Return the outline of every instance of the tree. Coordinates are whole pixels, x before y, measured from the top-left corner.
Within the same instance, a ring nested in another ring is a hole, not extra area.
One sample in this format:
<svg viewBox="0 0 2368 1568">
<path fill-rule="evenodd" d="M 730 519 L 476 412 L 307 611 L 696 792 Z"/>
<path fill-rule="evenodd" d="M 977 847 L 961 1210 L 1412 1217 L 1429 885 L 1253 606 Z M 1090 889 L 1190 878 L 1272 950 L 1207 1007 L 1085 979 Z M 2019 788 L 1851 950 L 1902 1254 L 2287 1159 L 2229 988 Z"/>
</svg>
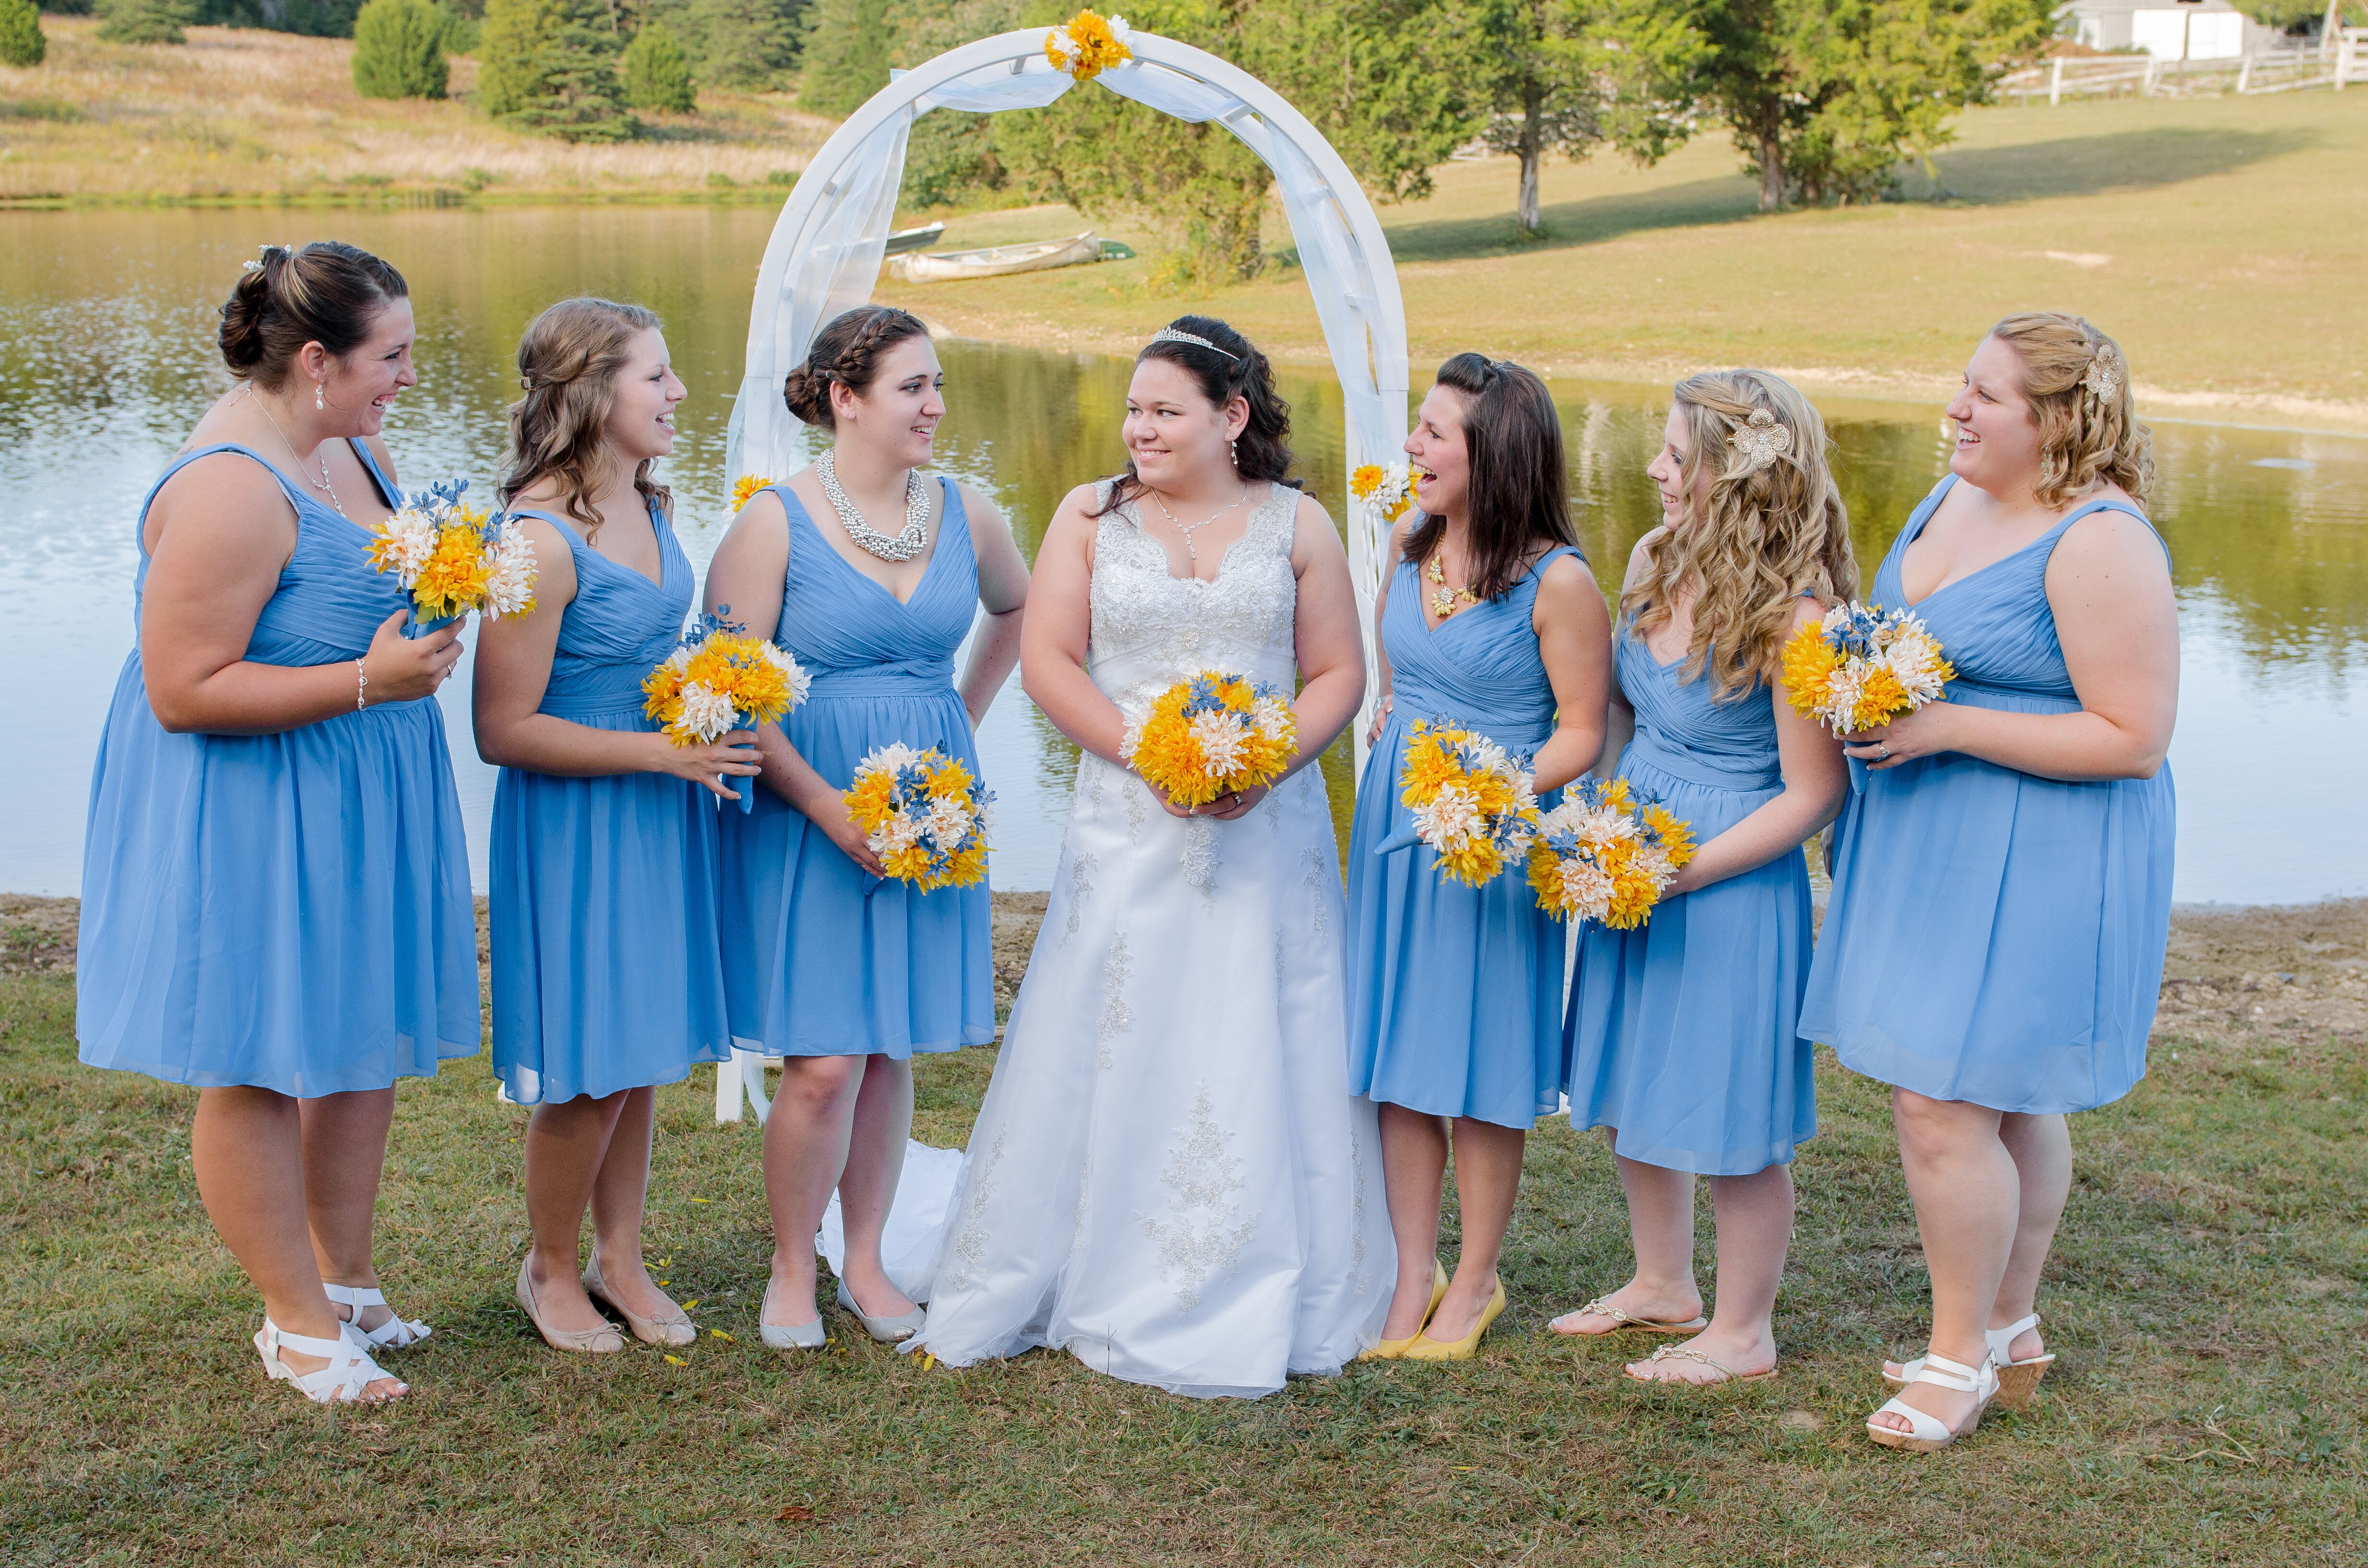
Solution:
<svg viewBox="0 0 2368 1568">
<path fill-rule="evenodd" d="M 687 54 L 665 25 L 651 21 L 640 29 L 622 52 L 620 68 L 627 101 L 636 108 L 688 113 L 695 108 L 695 89 Z"/>
<path fill-rule="evenodd" d="M 779 85 L 798 62 L 801 31 L 806 10 L 804 0 L 666 0 L 651 6 L 649 16 L 675 33 L 689 57 L 694 78 L 706 85 L 763 91 Z"/>
<path fill-rule="evenodd" d="M 631 138 L 639 129 L 626 109 L 614 66 L 620 45 L 609 14 L 597 0 L 489 0 L 479 43 L 479 104 L 494 119 L 572 141 L 611 141 Z"/>
<path fill-rule="evenodd" d="M 432 0 L 369 0 L 355 18 L 351 70 L 358 92 L 367 97 L 388 99 L 408 97 L 437 99 L 446 97 L 449 74 L 446 48 L 451 16 Z"/>
<path fill-rule="evenodd" d="M 32 0 L 0 0 L 0 62 L 14 67 L 29 67 L 40 64 L 46 56 L 46 38 L 40 25 L 38 11 Z"/>
<path fill-rule="evenodd" d="M 802 48 L 803 78 L 798 107 L 814 113 L 840 119 L 851 113 L 886 84 L 899 38 L 888 0 L 816 0 Z"/>
<path fill-rule="evenodd" d="M 1705 0 L 1696 17 L 1708 46 L 1691 77 L 1695 95 L 1723 118 L 1760 187 L 1759 209 L 1772 211 L 1790 199 L 1808 203 L 1878 197 L 1891 187 L 1900 161 L 1926 155 L 1954 139 L 1948 119 L 1958 108 L 1985 99 L 1997 67 L 2038 47 L 2052 25 L 2048 0 Z"/>
<path fill-rule="evenodd" d="M 1440 69 L 1447 12 L 1428 0 L 1156 0 L 1127 8 L 1137 28 L 1195 45 L 1241 65 L 1292 103 L 1329 139 L 1354 173 L 1385 201 L 1428 191 L 1430 171 L 1476 123 L 1452 71 Z M 1263 267 L 1260 231 L 1272 176 L 1262 160 L 1221 126 L 1183 122 L 1109 93 L 1079 89 L 1038 114 L 997 116 L 994 145 L 1000 160 L 1033 191 L 1099 218 L 1125 211 L 1145 220 L 1175 250 L 1178 280 L 1205 286 L 1253 277 Z M 1064 14 L 1055 4 L 1030 10 L 1030 21 L 1056 21 Z"/>
<path fill-rule="evenodd" d="M 1685 134 L 1680 119 L 1684 78 L 1701 62 L 1702 39 L 1681 12 L 1651 0 L 1479 0 L 1470 17 L 1475 47 L 1463 51 L 1476 67 L 1476 89 L 1490 113 L 1484 138 L 1492 148 L 1520 159 L 1516 221 L 1526 234 L 1542 233 L 1537 183 L 1543 154 L 1551 149 L 1577 159 L 1609 140 L 1643 161 L 1656 160 Z"/>
<path fill-rule="evenodd" d="M 184 28 L 192 22 L 191 12 L 182 0 L 99 0 L 104 19 L 97 35 L 109 41 L 134 44 L 180 44 L 186 41 Z"/>
</svg>

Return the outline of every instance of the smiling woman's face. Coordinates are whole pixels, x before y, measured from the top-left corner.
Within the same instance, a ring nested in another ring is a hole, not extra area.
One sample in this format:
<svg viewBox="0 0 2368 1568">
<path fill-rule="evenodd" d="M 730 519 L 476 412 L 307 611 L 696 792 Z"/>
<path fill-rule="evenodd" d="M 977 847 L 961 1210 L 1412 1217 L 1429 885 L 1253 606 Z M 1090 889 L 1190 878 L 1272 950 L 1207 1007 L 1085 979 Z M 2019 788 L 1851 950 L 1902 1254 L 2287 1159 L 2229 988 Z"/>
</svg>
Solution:
<svg viewBox="0 0 2368 1568">
<path fill-rule="evenodd" d="M 1169 359 L 1153 357 L 1138 360 L 1130 386 L 1122 435 L 1139 479 L 1156 489 L 1172 492 L 1188 487 L 1201 477 L 1233 472 L 1228 445 L 1247 424 L 1247 402 L 1238 396 L 1221 408 L 1212 403 L 1190 372 Z"/>
<path fill-rule="evenodd" d="M 672 372 L 666 343 L 657 328 L 643 328 L 631 338 L 626 365 L 619 371 L 604 435 L 629 463 L 666 456 L 671 451 L 676 434 L 673 420 L 676 406 L 687 396 L 686 385 Z"/>
<path fill-rule="evenodd" d="M 944 377 L 930 338 L 917 335 L 898 340 L 879 355 L 872 381 L 859 394 L 840 384 L 832 387 L 834 426 L 838 441 L 852 438 L 879 449 L 900 467 L 914 468 L 928 464 L 932 454 L 935 430 L 947 411 L 941 393 Z"/>
<path fill-rule="evenodd" d="M 1673 400 L 1665 424 L 1663 443 L 1645 471 L 1656 485 L 1661 505 L 1663 525 L 1674 531 L 1680 529 L 1688 517 L 1707 500 L 1714 477 L 1707 464 L 1698 475 L 1691 497 L 1684 490 L 1684 470 L 1692 448 L 1692 429 L 1683 403 Z"/>
<path fill-rule="evenodd" d="M 317 345 L 307 345 L 305 356 L 319 360 L 314 375 L 308 377 L 300 372 L 283 391 L 302 405 L 312 403 L 301 381 L 314 379 L 326 408 L 344 416 L 338 434 L 367 437 L 380 435 L 387 410 L 403 391 L 417 383 L 411 351 L 416 335 L 414 312 L 408 298 L 396 298 L 376 312 L 368 336 L 341 358 L 327 358 Z"/>
<path fill-rule="evenodd" d="M 1443 385 L 1433 385 L 1419 405 L 1413 429 L 1403 447 L 1414 473 L 1416 504 L 1425 515 L 1439 517 L 1462 514 L 1468 495 L 1470 460 L 1465 429 L 1468 403 L 1464 394 Z"/>
<path fill-rule="evenodd" d="M 2024 373 L 2021 359 L 2008 344 L 1996 337 L 1986 337 L 1967 364 L 1963 388 L 1945 411 L 1959 430 L 1949 465 L 1952 473 L 1991 495 L 2009 495 L 2036 483 L 2040 467 L 2041 436 L 2023 390 Z"/>
</svg>

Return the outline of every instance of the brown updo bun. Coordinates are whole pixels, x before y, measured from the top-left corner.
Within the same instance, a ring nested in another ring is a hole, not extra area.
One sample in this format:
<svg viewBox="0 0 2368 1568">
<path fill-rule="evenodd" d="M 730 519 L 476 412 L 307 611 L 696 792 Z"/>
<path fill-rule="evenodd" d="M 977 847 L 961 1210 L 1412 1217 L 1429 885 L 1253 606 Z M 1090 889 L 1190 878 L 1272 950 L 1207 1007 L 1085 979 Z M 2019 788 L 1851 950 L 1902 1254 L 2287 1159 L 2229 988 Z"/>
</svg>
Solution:
<svg viewBox="0 0 2368 1568">
<path fill-rule="evenodd" d="M 837 382 L 860 394 L 867 391 L 879 375 L 879 360 L 893 345 L 915 336 L 927 337 L 928 328 L 917 317 L 894 307 L 868 305 L 849 310 L 832 319 L 815 336 L 806 359 L 792 369 L 785 379 L 784 398 L 788 409 L 804 424 L 830 429 L 834 425 L 830 389 Z"/>
<path fill-rule="evenodd" d="M 399 272 L 383 259 L 344 242 L 315 241 L 298 247 L 264 245 L 259 261 L 248 262 L 221 311 L 220 348 L 233 375 L 275 392 L 284 384 L 306 343 L 317 342 L 333 356 L 343 356 L 366 340 L 377 313 L 393 301 L 407 297 L 407 285 Z"/>
</svg>

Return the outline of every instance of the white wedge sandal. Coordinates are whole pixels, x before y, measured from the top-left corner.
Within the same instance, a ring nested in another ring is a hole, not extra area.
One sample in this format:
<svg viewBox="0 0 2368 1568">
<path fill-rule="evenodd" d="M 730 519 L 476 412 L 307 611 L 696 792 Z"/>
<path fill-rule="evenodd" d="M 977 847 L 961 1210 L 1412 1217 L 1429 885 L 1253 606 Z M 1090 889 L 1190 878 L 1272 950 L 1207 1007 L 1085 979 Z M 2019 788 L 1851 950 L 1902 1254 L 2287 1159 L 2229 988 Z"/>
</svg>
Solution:
<svg viewBox="0 0 2368 1568">
<path fill-rule="evenodd" d="M 375 1381 L 395 1381 L 374 1362 L 359 1337 L 345 1332 L 333 1340 L 295 1335 L 281 1330 L 269 1318 L 252 1338 L 272 1381 L 286 1381 L 312 1402 L 325 1403 L 387 1403 L 401 1395 L 367 1395 L 364 1391 Z M 298 1373 L 279 1357 L 282 1349 L 325 1358 L 329 1365 L 310 1373 Z"/>
<path fill-rule="evenodd" d="M 1887 1401 L 1874 1415 L 1904 1416 L 1912 1429 L 1905 1431 L 1879 1425 L 1871 1416 L 1865 1426 L 1871 1438 L 1879 1445 L 1926 1453 L 1940 1450 L 1975 1430 L 1998 1388 L 1998 1375 L 1986 1356 L 1977 1369 L 1927 1351 L 1909 1382 L 1929 1383 L 1976 1395 L 1976 1404 L 1963 1427 L 1952 1429 L 1935 1416 L 1913 1407 L 1898 1396 Z"/>
<path fill-rule="evenodd" d="M 407 1321 L 394 1314 L 375 1328 L 363 1329 L 359 1322 L 366 1308 L 388 1306 L 382 1292 L 375 1287 L 349 1287 L 324 1283 L 324 1290 L 332 1304 L 350 1308 L 352 1316 L 345 1320 L 348 1327 L 360 1335 L 373 1350 L 406 1349 L 427 1339 L 434 1331 L 424 1321 Z"/>
<path fill-rule="evenodd" d="M 2056 1357 L 2052 1351 L 2020 1361 L 2009 1358 L 2011 1344 L 2025 1332 L 2037 1329 L 2041 1316 L 2036 1312 L 2004 1328 L 1985 1330 L 1990 1363 L 1997 1370 L 1999 1386 L 1998 1403 L 2009 1411 L 2021 1411 L 2031 1403 L 2039 1384 Z M 1921 1358 L 1900 1364 L 1900 1371 L 1896 1376 L 1886 1369 L 1883 1375 L 1887 1387 L 1894 1390 L 1904 1389 L 1922 1365 Z"/>
</svg>

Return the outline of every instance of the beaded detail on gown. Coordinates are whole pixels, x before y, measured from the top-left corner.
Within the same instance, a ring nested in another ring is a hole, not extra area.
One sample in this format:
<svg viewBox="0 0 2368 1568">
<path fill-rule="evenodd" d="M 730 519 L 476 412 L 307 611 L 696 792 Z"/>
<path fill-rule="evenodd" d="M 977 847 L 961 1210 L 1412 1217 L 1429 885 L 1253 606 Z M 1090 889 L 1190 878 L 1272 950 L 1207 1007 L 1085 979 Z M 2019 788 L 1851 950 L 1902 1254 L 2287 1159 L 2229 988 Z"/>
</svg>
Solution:
<svg viewBox="0 0 2368 1568">
<path fill-rule="evenodd" d="M 1080 761 L 1055 885 L 949 1214 L 919 1347 L 955 1366 L 1052 1345 L 1111 1375 L 1194 1396 L 1256 1396 L 1279 1389 L 1287 1374 L 1335 1372 L 1377 1335 L 1394 1272 L 1372 1106 L 1349 1095 L 1345 1062 L 1345 916 L 1333 829 L 1320 777 L 1304 768 L 1235 822 L 1169 816 L 1133 773 L 1088 754 Z M 1087 672 L 1122 710 L 1146 703 L 1185 673 L 1216 665 L 1289 687 L 1295 678 L 1292 527 L 1299 494 L 1280 487 L 1257 508 L 1213 583 L 1178 579 L 1131 505 L 1102 517 L 1096 539 Z"/>
</svg>

